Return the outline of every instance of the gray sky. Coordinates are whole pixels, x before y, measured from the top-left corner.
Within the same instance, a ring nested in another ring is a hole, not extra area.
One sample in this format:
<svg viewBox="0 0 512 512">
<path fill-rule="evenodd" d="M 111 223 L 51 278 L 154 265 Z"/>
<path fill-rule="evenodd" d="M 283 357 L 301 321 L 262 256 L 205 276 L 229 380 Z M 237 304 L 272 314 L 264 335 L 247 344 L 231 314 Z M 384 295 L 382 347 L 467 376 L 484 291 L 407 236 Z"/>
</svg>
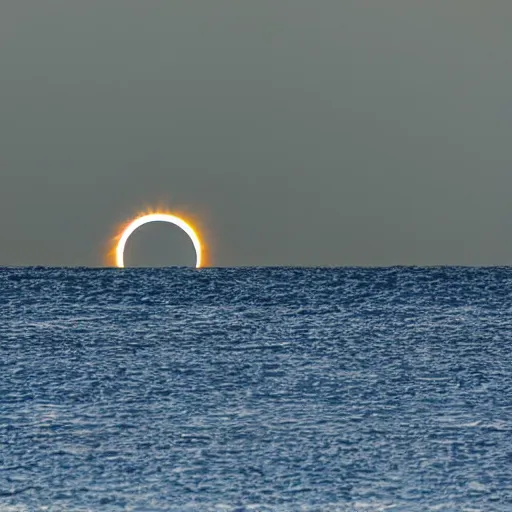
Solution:
<svg viewBox="0 0 512 512">
<path fill-rule="evenodd" d="M 153 0 L 3 0 L 0 6 L 0 265 L 102 265 L 108 242 L 118 225 L 149 205 L 167 204 L 171 210 L 191 212 L 207 235 L 214 265 L 289 265 L 512 264 L 512 237 L 510 233 L 512 174 L 512 6 L 511 0 L 333 0 L 183 1 Z M 131 265 L 193 264 L 193 249 L 185 234 L 168 224 L 143 227 L 129 242 L 125 259 Z"/>
</svg>

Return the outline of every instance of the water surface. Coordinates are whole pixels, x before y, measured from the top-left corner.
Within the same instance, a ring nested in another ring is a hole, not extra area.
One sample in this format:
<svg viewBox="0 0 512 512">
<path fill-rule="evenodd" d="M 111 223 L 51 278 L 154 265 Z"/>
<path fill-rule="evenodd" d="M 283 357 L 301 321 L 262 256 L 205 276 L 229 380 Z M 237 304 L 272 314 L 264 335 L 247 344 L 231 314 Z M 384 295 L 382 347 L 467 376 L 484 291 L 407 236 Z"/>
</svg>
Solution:
<svg viewBox="0 0 512 512">
<path fill-rule="evenodd" d="M 0 510 L 269 511 L 508 511 L 512 510 L 512 268 L 268 269 L 13 269 L 0 269 Z"/>
</svg>

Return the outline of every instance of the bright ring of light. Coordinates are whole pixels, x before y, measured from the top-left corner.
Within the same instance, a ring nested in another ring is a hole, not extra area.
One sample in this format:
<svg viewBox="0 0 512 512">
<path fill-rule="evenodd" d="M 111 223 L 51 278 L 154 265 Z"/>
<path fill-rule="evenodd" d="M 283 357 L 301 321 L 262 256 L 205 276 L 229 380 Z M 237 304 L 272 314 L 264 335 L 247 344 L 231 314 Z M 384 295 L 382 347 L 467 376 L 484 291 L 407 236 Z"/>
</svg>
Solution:
<svg viewBox="0 0 512 512">
<path fill-rule="evenodd" d="M 176 216 L 168 214 L 160 214 L 156 213 L 143 216 L 136 219 L 128 225 L 122 234 L 117 245 L 116 252 L 116 263 L 117 267 L 122 268 L 124 267 L 124 254 L 125 246 L 129 238 L 137 229 L 145 224 L 152 222 L 165 222 L 173 224 L 182 229 L 189 237 L 194 245 L 196 256 L 196 268 L 200 268 L 202 260 L 202 250 L 199 238 L 193 228 L 182 219 Z"/>
</svg>

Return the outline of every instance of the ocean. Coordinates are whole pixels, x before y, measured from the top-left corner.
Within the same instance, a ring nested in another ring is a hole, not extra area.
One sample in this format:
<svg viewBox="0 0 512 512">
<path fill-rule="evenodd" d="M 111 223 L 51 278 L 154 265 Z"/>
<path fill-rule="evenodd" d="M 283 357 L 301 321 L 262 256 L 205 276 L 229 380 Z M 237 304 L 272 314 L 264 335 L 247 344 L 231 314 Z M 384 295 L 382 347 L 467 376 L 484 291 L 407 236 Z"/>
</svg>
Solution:
<svg viewBox="0 0 512 512">
<path fill-rule="evenodd" d="M 405 511 L 512 511 L 512 268 L 400 267 L 369 269 L 358 268 L 108 269 L 0 268 L 0 511 L 7 511 L 339 511 L 346 512 Z"/>
</svg>

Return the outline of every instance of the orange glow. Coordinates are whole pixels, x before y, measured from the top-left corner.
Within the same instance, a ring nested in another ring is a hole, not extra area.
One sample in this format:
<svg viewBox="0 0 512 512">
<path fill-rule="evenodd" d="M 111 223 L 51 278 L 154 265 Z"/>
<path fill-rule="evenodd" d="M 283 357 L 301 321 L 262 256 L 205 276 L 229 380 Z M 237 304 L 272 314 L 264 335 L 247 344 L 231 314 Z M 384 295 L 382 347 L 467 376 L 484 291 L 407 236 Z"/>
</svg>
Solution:
<svg viewBox="0 0 512 512">
<path fill-rule="evenodd" d="M 205 266 L 206 262 L 204 245 L 200 236 L 197 230 L 190 222 L 182 217 L 175 214 L 160 210 L 158 211 L 150 211 L 138 215 L 123 227 L 113 241 L 113 246 L 109 254 L 109 261 L 115 266 L 119 268 L 124 268 L 124 252 L 126 244 L 131 235 L 139 228 L 144 225 L 151 222 L 166 222 L 174 225 L 180 228 L 188 235 L 194 246 L 196 257 L 195 267 L 198 268 Z"/>
</svg>

